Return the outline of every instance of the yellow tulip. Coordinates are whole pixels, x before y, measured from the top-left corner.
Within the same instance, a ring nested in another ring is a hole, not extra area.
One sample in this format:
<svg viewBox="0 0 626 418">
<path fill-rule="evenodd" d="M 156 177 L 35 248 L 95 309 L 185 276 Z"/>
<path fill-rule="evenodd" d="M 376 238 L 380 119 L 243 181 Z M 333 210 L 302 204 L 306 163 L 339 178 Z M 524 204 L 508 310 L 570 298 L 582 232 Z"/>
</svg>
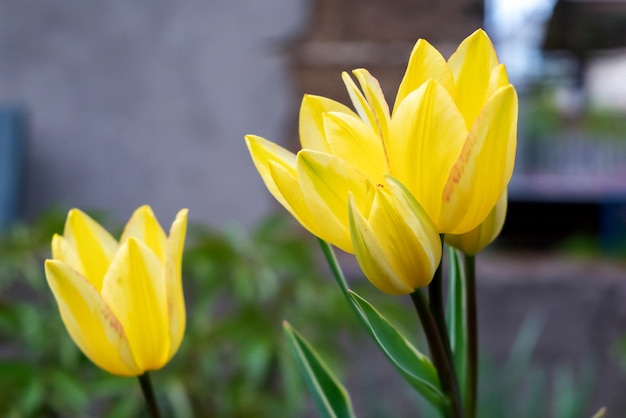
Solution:
<svg viewBox="0 0 626 418">
<path fill-rule="evenodd" d="M 462 234 L 476 228 L 487 216 L 505 190 L 513 172 L 516 146 L 518 104 L 515 89 L 509 82 L 504 66 L 499 63 L 491 42 L 484 31 L 478 30 L 464 40 L 447 62 L 433 47 L 423 40 L 418 41 L 410 57 L 408 67 L 399 89 L 385 144 L 391 174 L 403 182 L 429 214 L 440 233 Z"/>
<path fill-rule="evenodd" d="M 515 159 L 518 105 L 515 89 L 509 82 L 504 66 L 499 63 L 492 44 L 484 31 L 478 30 L 463 41 L 447 62 L 436 49 L 421 38 L 414 46 L 391 113 L 377 80 L 365 68 L 353 71 L 359 87 L 346 72 L 342 76 L 356 112 L 333 100 L 319 96 L 305 95 L 300 109 L 299 132 L 302 149 L 297 155 L 261 137 L 247 134 L 246 141 L 253 160 L 268 190 L 311 233 L 350 253 L 354 252 L 350 231 L 347 206 L 347 193 L 354 192 L 351 187 L 364 188 L 364 178 L 372 183 L 384 185 L 389 174 L 400 181 L 413 195 L 429 216 L 438 233 L 461 235 L 473 230 L 483 222 L 505 190 L 512 174 Z M 341 179 L 342 186 L 334 189 L 336 199 L 332 202 L 346 206 L 328 208 L 313 189 L 325 186 L 311 181 L 325 181 L 325 175 L 312 175 L 314 171 L 341 170 L 348 166 L 352 167 L 349 176 L 336 173 L 332 176 Z M 333 155 L 325 160 L 330 166 L 325 167 L 320 154 Z M 312 159 L 320 163 L 311 168 Z"/>
<path fill-rule="evenodd" d="M 386 293 L 396 295 L 412 293 L 418 288 L 428 285 L 432 279 L 441 259 L 441 240 L 434 226 L 425 212 L 406 188 L 397 180 L 389 178 L 386 186 L 379 185 L 369 207 L 363 213 L 356 205 L 353 198 L 350 199 L 350 215 L 351 233 L 357 261 L 367 278 L 380 290 Z"/>
<path fill-rule="evenodd" d="M 149 206 L 142 206 L 136 210 L 126 225 L 119 242 L 94 220 L 78 209 L 72 209 L 68 214 L 63 234 L 54 236 L 52 242 L 52 258 L 45 261 L 45 272 L 48 283 L 57 302 L 62 319 L 71 338 L 86 356 L 99 367 L 115 375 L 134 376 L 163 367 L 178 350 L 185 331 L 185 309 L 181 276 L 181 266 L 188 212 L 185 208 L 177 214 L 167 237 Z"/>
<path fill-rule="evenodd" d="M 481 251 L 497 238 L 501 231 L 505 222 L 507 207 L 507 194 L 506 190 L 485 220 L 477 227 L 473 230 L 460 235 L 448 234 L 445 235 L 445 242 L 469 255 L 475 255 Z"/>
</svg>

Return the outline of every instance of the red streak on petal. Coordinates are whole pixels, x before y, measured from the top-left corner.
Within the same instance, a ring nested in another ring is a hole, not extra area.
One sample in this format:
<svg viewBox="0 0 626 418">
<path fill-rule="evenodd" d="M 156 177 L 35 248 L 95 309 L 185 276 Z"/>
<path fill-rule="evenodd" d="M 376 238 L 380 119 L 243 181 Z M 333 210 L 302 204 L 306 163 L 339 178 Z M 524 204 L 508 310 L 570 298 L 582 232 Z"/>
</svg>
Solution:
<svg viewBox="0 0 626 418">
<path fill-rule="evenodd" d="M 124 330 L 122 325 L 109 307 L 105 305 L 101 312 L 103 318 L 108 322 L 110 326 L 118 335 L 122 339 L 126 339 Z"/>
<path fill-rule="evenodd" d="M 452 167 L 447 181 L 444 187 L 443 194 L 443 199 L 445 202 L 449 202 L 456 188 L 456 186 L 460 181 L 465 171 L 466 164 L 471 159 L 476 141 L 472 132 L 470 131 L 457 160 Z"/>
</svg>

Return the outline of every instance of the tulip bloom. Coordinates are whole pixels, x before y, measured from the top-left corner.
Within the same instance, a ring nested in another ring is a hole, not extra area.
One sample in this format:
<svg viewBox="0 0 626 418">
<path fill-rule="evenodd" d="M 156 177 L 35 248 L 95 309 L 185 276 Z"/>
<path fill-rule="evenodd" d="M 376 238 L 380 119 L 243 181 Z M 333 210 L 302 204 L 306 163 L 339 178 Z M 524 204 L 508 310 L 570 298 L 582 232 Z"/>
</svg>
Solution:
<svg viewBox="0 0 626 418">
<path fill-rule="evenodd" d="M 350 216 L 351 234 L 357 260 L 366 277 L 380 290 L 386 293 L 396 295 L 412 293 L 418 288 L 428 285 L 441 261 L 441 240 L 434 226 L 425 212 L 406 188 L 395 179 L 389 178 L 386 187 L 379 184 L 374 197 L 364 214 L 360 211 L 353 198 L 350 199 Z"/>
<path fill-rule="evenodd" d="M 372 239 L 382 239 L 377 245 L 391 245 L 391 241 L 380 234 L 367 235 L 369 208 L 377 187 L 389 187 L 390 176 L 398 180 L 415 199 L 427 216 L 438 234 L 464 234 L 476 228 L 483 222 L 505 190 L 512 174 L 516 149 L 517 95 L 485 32 L 479 29 L 463 41 L 447 62 L 437 50 L 424 40 L 419 40 L 413 50 L 391 112 L 377 80 L 365 69 L 354 70 L 359 87 L 346 72 L 342 75 L 355 111 L 333 100 L 319 96 L 305 95 L 300 110 L 299 131 L 302 148 L 296 155 L 262 137 L 247 135 L 246 142 L 254 163 L 270 193 L 311 233 L 347 252 L 390 257 L 399 257 L 374 246 Z M 408 237 L 414 233 L 408 225 L 395 222 L 403 231 L 397 236 Z M 428 238 L 421 243 L 437 257 Z M 383 268 L 380 259 L 372 270 Z M 378 193 L 378 199 L 381 203 L 386 195 Z M 388 290 L 398 291 L 400 286 L 393 285 Z M 358 250 L 354 239 L 361 239 Z"/>
<path fill-rule="evenodd" d="M 52 242 L 52 258 L 45 262 L 46 278 L 57 302 L 62 319 L 70 336 L 83 353 L 96 365 L 113 374 L 127 376 L 141 375 L 147 371 L 162 368 L 178 350 L 184 334 L 185 324 L 185 310 L 181 278 L 181 266 L 187 219 L 187 209 L 180 210 L 167 237 L 149 206 L 142 206 L 134 212 L 126 226 L 119 242 L 89 216 L 77 209 L 72 209 L 68 214 L 63 234 L 54 236 Z"/>
<path fill-rule="evenodd" d="M 428 214 L 439 233 L 462 234 L 472 230 L 482 223 L 505 190 L 512 174 L 515 159 L 518 103 L 515 89 L 509 82 L 504 66 L 499 63 L 491 42 L 483 30 L 478 30 L 463 41 L 447 62 L 436 49 L 422 39 L 417 42 L 411 54 L 407 69 L 397 94 L 393 112 L 389 109 L 377 80 L 364 69 L 355 70 L 354 74 L 360 85 L 360 89 L 345 72 L 343 78 L 356 111 L 328 98 L 306 95 L 302 102 L 299 125 L 302 149 L 297 156 L 285 149 L 258 136 L 248 135 L 246 141 L 256 167 L 269 191 L 300 223 L 312 233 L 348 252 L 354 252 L 351 241 L 347 209 L 332 211 L 334 216 L 329 219 L 325 210 L 320 211 L 319 196 L 310 192 L 313 185 L 308 179 L 306 163 L 314 153 L 330 154 L 356 169 L 374 184 L 385 184 L 385 175 L 390 174 L 404 184 Z M 346 190 L 337 188 L 335 197 L 347 202 Z"/>
<path fill-rule="evenodd" d="M 468 255 L 475 255 L 481 251 L 497 238 L 501 231 L 505 221 L 507 209 L 507 193 L 506 190 L 485 220 L 477 227 L 471 231 L 460 235 L 446 234 L 445 239 L 446 244 L 456 248 Z"/>
</svg>

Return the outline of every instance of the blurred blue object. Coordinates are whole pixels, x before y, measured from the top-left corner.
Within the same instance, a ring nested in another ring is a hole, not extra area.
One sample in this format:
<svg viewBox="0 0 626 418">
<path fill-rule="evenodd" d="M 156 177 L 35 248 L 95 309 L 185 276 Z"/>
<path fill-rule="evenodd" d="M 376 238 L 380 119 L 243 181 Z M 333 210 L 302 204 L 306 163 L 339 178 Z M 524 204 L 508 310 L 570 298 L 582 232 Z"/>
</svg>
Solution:
<svg viewBox="0 0 626 418">
<path fill-rule="evenodd" d="M 26 115 L 22 109 L 13 107 L 0 108 L 0 230 L 4 230 L 19 216 L 21 208 L 23 189 L 24 167 L 26 140 Z"/>
</svg>

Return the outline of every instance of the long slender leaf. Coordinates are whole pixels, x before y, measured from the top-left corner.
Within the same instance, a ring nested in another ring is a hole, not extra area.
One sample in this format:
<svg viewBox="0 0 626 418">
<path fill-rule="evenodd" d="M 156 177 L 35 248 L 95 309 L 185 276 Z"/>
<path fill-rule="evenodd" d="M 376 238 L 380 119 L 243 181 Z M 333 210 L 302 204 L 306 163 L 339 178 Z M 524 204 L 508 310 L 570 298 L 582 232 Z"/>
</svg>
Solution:
<svg viewBox="0 0 626 418">
<path fill-rule="evenodd" d="M 437 408 L 443 408 L 447 402 L 446 398 L 441 390 L 437 372 L 431 361 L 411 344 L 388 320 L 367 301 L 353 291 L 348 290 L 351 301 L 359 312 L 363 322 L 371 336 L 383 353 L 406 380 L 420 393 Z"/>
<path fill-rule="evenodd" d="M 449 402 L 441 390 L 440 384 L 436 370 L 428 358 L 420 352 L 383 316 L 368 302 L 348 288 L 347 282 L 331 247 L 328 243 L 320 239 L 319 241 L 326 259 L 337 283 L 357 317 L 370 336 L 382 352 L 405 379 L 435 407 L 440 410 L 447 410 Z"/>
<path fill-rule="evenodd" d="M 298 364 L 314 397 L 317 409 L 323 417 L 332 418 L 353 418 L 355 417 L 349 396 L 344 387 L 340 384 L 332 373 L 307 342 L 286 322 L 283 322 L 283 328 Z"/>
<path fill-rule="evenodd" d="M 465 281 L 460 254 L 460 252 L 451 247 L 448 247 L 449 284 L 447 310 L 447 317 L 450 343 L 453 354 L 455 367 L 459 383 L 461 393 L 466 393 L 465 389 L 467 368 L 467 329 L 465 317 L 466 307 L 466 296 Z"/>
<path fill-rule="evenodd" d="M 321 239 L 318 240 L 320 244 L 324 255 L 327 261 L 335 279 L 342 292 L 346 298 L 350 303 L 350 298 L 348 294 L 348 287 L 347 282 L 344 276 L 340 266 L 337 260 L 331 245 L 327 242 Z"/>
</svg>

